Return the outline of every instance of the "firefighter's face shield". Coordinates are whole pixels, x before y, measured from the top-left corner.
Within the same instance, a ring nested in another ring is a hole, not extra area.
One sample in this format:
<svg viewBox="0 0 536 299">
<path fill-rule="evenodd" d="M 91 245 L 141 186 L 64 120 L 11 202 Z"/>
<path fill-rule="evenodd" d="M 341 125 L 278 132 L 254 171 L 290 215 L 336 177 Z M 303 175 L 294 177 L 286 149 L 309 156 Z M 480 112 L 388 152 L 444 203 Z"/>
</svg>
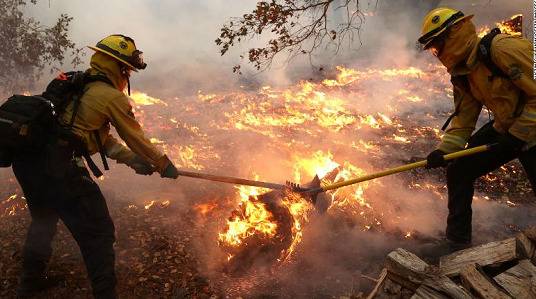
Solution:
<svg viewBox="0 0 536 299">
<path fill-rule="evenodd" d="M 142 70 L 146 68 L 147 66 L 143 59 L 143 52 L 139 50 L 135 50 L 132 55 L 130 62 L 136 69 L 140 69 Z"/>
<path fill-rule="evenodd" d="M 424 45 L 421 44 L 419 48 L 422 51 L 428 50 L 433 55 L 436 57 L 439 57 L 445 47 L 445 43 L 450 32 L 449 28 L 429 42 Z"/>
</svg>

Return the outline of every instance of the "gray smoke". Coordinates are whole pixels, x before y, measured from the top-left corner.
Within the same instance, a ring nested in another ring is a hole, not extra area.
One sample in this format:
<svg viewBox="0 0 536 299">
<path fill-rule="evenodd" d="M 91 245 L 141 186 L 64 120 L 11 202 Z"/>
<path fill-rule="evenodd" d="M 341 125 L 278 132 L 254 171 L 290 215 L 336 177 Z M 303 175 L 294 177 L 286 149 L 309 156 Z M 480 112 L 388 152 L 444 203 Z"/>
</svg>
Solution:
<svg viewBox="0 0 536 299">
<path fill-rule="evenodd" d="M 428 53 L 419 53 L 414 46 L 420 30 L 421 18 L 429 7 L 428 1 L 362 1 L 363 8 L 373 14 L 366 17 L 359 39 L 335 56 L 329 48 L 314 57 L 315 68 L 304 58 L 298 58 L 288 67 L 280 65 L 265 73 L 256 75 L 249 71 L 241 78 L 231 74 L 232 65 L 240 62 L 238 55 L 248 48 L 245 44 L 222 58 L 213 40 L 218 36 L 220 26 L 232 16 L 238 16 L 253 9 L 254 1 L 241 0 L 127 1 L 114 0 L 89 4 L 85 1 L 42 1 L 27 12 L 44 22 L 51 22 L 62 12 L 74 17 L 71 36 L 78 45 L 92 45 L 107 34 L 122 33 L 133 37 L 144 52 L 149 68 L 133 77 L 133 88 L 168 101 L 181 101 L 185 107 L 198 103 L 193 95 L 199 90 L 210 92 L 235 89 L 242 85 L 286 85 L 299 80 L 329 76 L 333 67 L 340 64 L 362 70 L 369 66 L 380 68 L 420 66 L 436 63 Z M 418 248 L 419 242 L 401 238 L 406 231 L 415 230 L 428 237 L 439 237 L 444 227 L 446 214 L 446 189 L 439 197 L 430 193 L 406 188 L 407 184 L 401 176 L 383 179 L 374 197 L 369 199 L 376 210 L 395 211 L 401 220 L 383 219 L 384 232 L 366 231 L 356 225 L 328 215 L 314 217 L 305 229 L 303 242 L 298 250 L 297 261 L 275 275 L 252 293 L 292 297 L 303 297 L 341 295 L 368 288 L 371 284 L 362 274 L 375 276 L 380 270 L 385 254 L 399 245 L 410 249 Z M 289 176 L 290 166 L 284 163 L 289 157 L 285 149 L 273 149 L 269 139 L 254 133 L 228 131 L 224 134 L 212 136 L 212 123 L 219 123 L 236 99 L 230 96 L 222 102 L 200 104 L 191 116 L 186 108 L 169 111 L 167 107 L 161 107 L 164 120 L 173 117 L 201 128 L 201 133 L 209 132 L 211 144 L 223 154 L 221 160 L 207 164 L 208 171 L 249 177 L 252 170 L 263 170 L 263 179 L 278 181 Z M 233 193 L 233 188 L 185 179 L 176 182 L 153 177 L 136 177 L 126 167 L 113 165 L 112 173 L 101 184 L 106 193 L 117 193 L 116 198 L 147 200 L 170 200 L 185 213 L 191 213 L 191 206 L 210 197 L 222 199 Z M 475 242 L 485 241 L 505 233 L 505 224 L 527 224 L 533 209 L 518 209 L 478 199 L 474 203 Z M 525 13 L 525 24 L 532 24 L 530 9 L 527 0 L 493 1 L 484 0 L 475 2 L 441 1 L 441 5 L 462 9 L 467 14 L 474 13 L 477 26 L 505 19 L 515 13 Z M 202 268 L 213 281 L 225 280 L 212 264 L 216 256 L 221 255 L 216 243 L 217 233 L 232 207 L 230 202 L 219 206 L 220 211 L 204 226 L 206 230 L 202 236 L 197 236 L 199 245 L 196 254 L 205 259 Z M 362 89 L 374 92 L 374 98 L 347 103 L 351 110 L 369 114 L 384 111 L 403 83 L 393 81 L 363 84 Z M 412 110 L 432 127 L 440 127 L 441 119 L 427 118 L 424 112 L 449 111 L 451 104 L 443 93 L 439 98 L 400 107 L 395 116 L 403 116 Z M 382 139 L 366 131 L 362 136 L 346 136 L 343 132 L 319 138 L 302 138 L 315 150 L 329 150 L 329 140 L 339 140 L 345 145 L 359 139 Z M 340 157 L 360 166 L 383 162 L 372 161 L 370 156 L 348 149 L 335 153 Z M 385 147 L 378 160 L 406 162 L 410 157 L 395 147 Z M 165 142 L 187 145 L 197 141 L 179 130 Z M 436 177 L 430 176 L 420 183 L 444 184 Z M 436 140 L 421 140 L 424 149 L 432 149 Z M 318 66 L 325 66 L 325 72 L 318 71 Z"/>
</svg>

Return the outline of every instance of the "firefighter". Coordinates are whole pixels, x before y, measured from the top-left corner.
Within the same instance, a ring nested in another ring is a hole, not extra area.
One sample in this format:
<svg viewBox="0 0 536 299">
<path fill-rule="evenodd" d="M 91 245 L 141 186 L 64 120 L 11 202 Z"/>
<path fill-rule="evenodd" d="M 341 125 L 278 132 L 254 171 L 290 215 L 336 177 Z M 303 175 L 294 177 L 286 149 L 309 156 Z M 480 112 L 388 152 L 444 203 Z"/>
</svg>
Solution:
<svg viewBox="0 0 536 299">
<path fill-rule="evenodd" d="M 437 8 L 425 15 L 419 42 L 436 56 L 447 69 L 453 85 L 454 103 L 455 111 L 444 126 L 448 127 L 438 147 L 427 156 L 428 168 L 447 167 L 448 205 L 449 212 L 447 220 L 446 239 L 435 247 L 435 253 L 439 255 L 470 247 L 472 238 L 471 231 L 472 210 L 471 206 L 475 180 L 514 159 L 519 159 L 534 190 L 536 186 L 536 142 L 536 83 L 533 79 L 533 45 L 524 38 L 499 33 L 495 31 L 482 38 L 478 37 L 470 15 L 466 16 L 461 12 L 450 8 Z M 447 164 L 443 158 L 444 154 L 484 144 L 496 144 L 490 151 L 466 158 L 461 158 Z M 472 135 L 483 106 L 492 113 L 493 119 Z"/>
<path fill-rule="evenodd" d="M 46 276 L 46 267 L 52 252 L 51 244 L 59 218 L 65 224 L 78 244 L 82 254 L 95 298 L 116 298 L 116 278 L 114 268 L 115 257 L 113 248 L 115 231 L 113 222 L 109 214 L 105 199 L 98 186 L 91 178 L 88 170 L 72 145 L 67 141 L 58 139 L 39 154 L 13 157 L 13 171 L 24 192 L 32 220 L 27 235 L 23 251 L 23 267 L 19 286 L 17 291 L 19 296 L 27 296 L 51 287 L 58 282 Z M 88 47 L 95 51 L 91 58 L 89 73 L 106 77 L 108 82 L 96 81 L 88 84 L 76 110 L 76 117 L 72 118 L 75 109 L 73 102 L 68 106 L 62 117 L 62 122 L 66 124 L 73 119 L 72 132 L 81 140 L 90 155 L 103 150 L 106 156 L 132 168 L 139 174 L 149 175 L 156 171 L 163 177 L 176 179 L 178 175 L 177 169 L 167 157 L 154 147 L 144 134 L 140 125 L 135 118 L 128 98 L 124 91 L 128 86 L 131 73 L 146 68 L 142 55 L 131 38 L 121 35 L 111 35 L 98 42 L 95 47 Z M 110 135 L 110 123 L 128 146 L 127 148 Z"/>
</svg>

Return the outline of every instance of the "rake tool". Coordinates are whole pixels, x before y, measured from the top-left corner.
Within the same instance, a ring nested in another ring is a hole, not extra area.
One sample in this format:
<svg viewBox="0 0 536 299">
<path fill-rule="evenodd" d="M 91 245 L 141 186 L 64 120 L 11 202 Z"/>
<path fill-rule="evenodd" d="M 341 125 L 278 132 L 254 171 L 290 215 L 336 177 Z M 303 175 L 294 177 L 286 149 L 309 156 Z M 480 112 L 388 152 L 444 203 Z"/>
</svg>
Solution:
<svg viewBox="0 0 536 299">
<path fill-rule="evenodd" d="M 310 198 L 310 200 L 315 204 L 318 194 L 324 192 L 367 181 L 386 176 L 410 170 L 426 166 L 427 162 L 426 160 L 416 162 L 400 166 L 375 173 L 370 174 L 348 180 L 335 183 L 328 185 L 315 188 L 311 188 L 302 192 L 302 194 Z M 489 145 L 484 145 L 444 155 L 443 157 L 446 161 L 468 156 L 487 151 L 497 144 L 487 144 Z"/>
<path fill-rule="evenodd" d="M 290 189 L 297 192 L 303 192 L 309 189 L 300 187 L 300 185 L 295 183 L 289 182 L 285 184 L 281 184 L 261 181 L 245 179 L 241 178 L 208 174 L 188 171 L 179 170 L 178 173 L 181 177 L 182 176 L 200 179 L 219 182 L 227 183 L 237 185 L 241 185 L 257 187 L 266 188 L 275 190 L 279 190 Z"/>
</svg>

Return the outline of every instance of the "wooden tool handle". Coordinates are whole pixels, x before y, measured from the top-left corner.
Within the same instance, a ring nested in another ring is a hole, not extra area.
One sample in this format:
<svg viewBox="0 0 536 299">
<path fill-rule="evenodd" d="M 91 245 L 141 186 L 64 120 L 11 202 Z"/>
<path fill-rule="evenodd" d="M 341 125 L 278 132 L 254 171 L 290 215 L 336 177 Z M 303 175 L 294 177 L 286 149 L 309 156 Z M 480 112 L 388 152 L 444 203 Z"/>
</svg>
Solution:
<svg viewBox="0 0 536 299">
<path fill-rule="evenodd" d="M 426 166 L 427 162 L 425 159 L 421 161 L 389 169 L 383 171 L 362 176 L 357 178 L 339 182 L 316 189 L 307 192 L 321 192 L 340 188 L 346 186 L 370 180 L 377 178 L 386 176 L 410 170 L 417 168 Z M 489 150 L 494 144 L 484 145 L 448 154 L 443 156 L 445 160 L 450 160 L 471 155 Z"/>
<path fill-rule="evenodd" d="M 233 177 L 222 176 L 202 173 L 178 170 L 178 175 L 183 176 L 201 179 L 226 183 L 233 184 L 250 186 L 266 188 L 277 190 L 282 190 L 286 188 L 286 185 L 274 183 L 259 181 L 245 179 Z"/>
</svg>

